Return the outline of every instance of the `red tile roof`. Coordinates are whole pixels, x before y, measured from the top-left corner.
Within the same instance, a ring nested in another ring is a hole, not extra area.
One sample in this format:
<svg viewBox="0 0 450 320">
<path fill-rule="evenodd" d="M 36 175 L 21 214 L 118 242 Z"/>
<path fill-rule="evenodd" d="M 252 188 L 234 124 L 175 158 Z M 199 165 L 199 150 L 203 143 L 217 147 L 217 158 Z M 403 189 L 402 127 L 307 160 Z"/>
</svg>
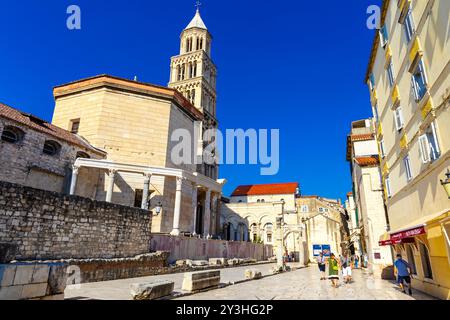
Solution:
<svg viewBox="0 0 450 320">
<path fill-rule="evenodd" d="M 353 196 L 353 192 L 348 192 L 347 195 L 347 197 L 352 197 Z"/>
<path fill-rule="evenodd" d="M 87 149 L 102 155 L 106 154 L 105 152 L 96 148 L 92 146 L 85 140 L 81 137 L 68 131 L 54 125 L 48 122 L 30 114 L 22 112 L 4 104 L 0 103 L 0 117 L 2 117 L 28 127 L 32 129 L 64 141 L 70 144 L 76 145 L 83 148 Z"/>
<path fill-rule="evenodd" d="M 366 141 L 375 139 L 373 134 L 360 134 L 358 135 L 351 135 L 351 140 L 352 142 L 359 141 Z"/>
<path fill-rule="evenodd" d="M 231 196 L 240 196 L 261 195 L 284 194 L 295 194 L 298 187 L 298 183 L 280 183 L 276 184 L 270 184 L 252 185 L 240 186 L 235 189 Z"/>
<path fill-rule="evenodd" d="M 375 166 L 379 164 L 379 159 L 377 156 L 373 156 L 371 157 L 359 157 L 355 159 L 356 163 L 360 166 Z"/>
</svg>

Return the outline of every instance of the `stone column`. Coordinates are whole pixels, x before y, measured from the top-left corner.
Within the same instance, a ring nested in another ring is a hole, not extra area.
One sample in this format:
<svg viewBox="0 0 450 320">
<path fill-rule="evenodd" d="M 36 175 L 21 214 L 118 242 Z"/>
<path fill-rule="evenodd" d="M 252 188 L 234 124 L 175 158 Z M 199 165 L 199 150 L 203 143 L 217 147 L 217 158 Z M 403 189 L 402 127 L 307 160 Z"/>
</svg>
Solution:
<svg viewBox="0 0 450 320">
<path fill-rule="evenodd" d="M 217 230 L 218 208 L 218 196 L 215 192 L 212 198 L 212 216 L 213 218 L 211 222 L 211 234 L 213 235 L 217 234 Z"/>
<path fill-rule="evenodd" d="M 211 212 L 211 191 L 209 190 L 207 190 L 205 194 L 204 211 L 204 236 L 206 237 L 210 236 L 210 232 Z"/>
<path fill-rule="evenodd" d="M 192 233 L 195 237 L 197 234 L 196 235 L 197 219 L 197 212 L 198 194 L 197 183 L 192 183 L 192 189 L 193 187 L 192 195 L 192 199 L 193 217 L 193 231 Z"/>
<path fill-rule="evenodd" d="M 141 208 L 144 210 L 148 210 L 149 209 L 148 202 L 150 188 L 151 174 L 146 174 L 144 177 L 144 184 L 142 200 Z"/>
<path fill-rule="evenodd" d="M 73 166 L 72 173 L 71 183 L 70 188 L 70 195 L 74 195 L 76 191 L 77 179 L 78 179 L 79 167 L 75 166 Z"/>
<path fill-rule="evenodd" d="M 182 178 L 177 176 L 176 181 L 176 182 L 175 204 L 173 222 L 173 229 L 171 233 L 172 236 L 179 236 L 180 234 L 180 224 L 181 206 L 182 186 Z"/>
<path fill-rule="evenodd" d="M 111 203 L 114 189 L 114 184 L 115 176 L 118 170 L 110 169 L 107 181 L 108 181 L 107 187 L 106 202 L 107 202 Z"/>
</svg>

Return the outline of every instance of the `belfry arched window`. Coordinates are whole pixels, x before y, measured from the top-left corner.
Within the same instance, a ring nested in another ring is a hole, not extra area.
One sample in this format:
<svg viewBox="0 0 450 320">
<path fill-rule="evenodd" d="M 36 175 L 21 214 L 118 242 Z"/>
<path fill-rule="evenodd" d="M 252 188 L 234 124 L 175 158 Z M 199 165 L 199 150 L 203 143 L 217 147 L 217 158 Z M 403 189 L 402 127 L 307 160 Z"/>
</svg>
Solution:
<svg viewBox="0 0 450 320">
<path fill-rule="evenodd" d="M 177 70 L 177 80 L 180 81 L 181 81 L 182 77 L 181 73 L 182 69 L 180 65 L 178 65 Z"/>
<path fill-rule="evenodd" d="M 193 77 L 197 77 L 197 61 L 194 61 L 193 64 Z"/>
</svg>

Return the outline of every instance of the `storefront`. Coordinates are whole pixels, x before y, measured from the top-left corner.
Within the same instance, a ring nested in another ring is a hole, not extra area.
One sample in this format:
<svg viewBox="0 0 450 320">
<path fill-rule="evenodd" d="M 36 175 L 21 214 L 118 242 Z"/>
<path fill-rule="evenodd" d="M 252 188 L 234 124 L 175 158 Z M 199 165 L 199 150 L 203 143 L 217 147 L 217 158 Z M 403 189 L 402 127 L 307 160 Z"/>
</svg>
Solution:
<svg viewBox="0 0 450 320">
<path fill-rule="evenodd" d="M 444 213 L 440 213 L 424 217 L 402 228 L 382 235 L 379 241 L 379 246 L 392 246 L 394 252 L 402 254 L 403 259 L 407 260 L 411 267 L 413 276 L 413 287 L 436 297 L 443 299 L 450 299 L 450 210 Z"/>
</svg>

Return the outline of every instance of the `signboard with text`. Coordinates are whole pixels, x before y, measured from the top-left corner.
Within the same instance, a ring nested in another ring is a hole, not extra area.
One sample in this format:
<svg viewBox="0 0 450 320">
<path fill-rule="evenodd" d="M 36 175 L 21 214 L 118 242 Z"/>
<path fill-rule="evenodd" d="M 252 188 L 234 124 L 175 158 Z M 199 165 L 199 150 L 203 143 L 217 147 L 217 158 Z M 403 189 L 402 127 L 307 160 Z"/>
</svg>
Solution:
<svg viewBox="0 0 450 320">
<path fill-rule="evenodd" d="M 315 257 L 319 256 L 322 251 L 324 255 L 325 256 L 330 256 L 331 254 L 331 246 L 329 245 L 313 245 L 313 253 L 314 257 Z"/>
</svg>

